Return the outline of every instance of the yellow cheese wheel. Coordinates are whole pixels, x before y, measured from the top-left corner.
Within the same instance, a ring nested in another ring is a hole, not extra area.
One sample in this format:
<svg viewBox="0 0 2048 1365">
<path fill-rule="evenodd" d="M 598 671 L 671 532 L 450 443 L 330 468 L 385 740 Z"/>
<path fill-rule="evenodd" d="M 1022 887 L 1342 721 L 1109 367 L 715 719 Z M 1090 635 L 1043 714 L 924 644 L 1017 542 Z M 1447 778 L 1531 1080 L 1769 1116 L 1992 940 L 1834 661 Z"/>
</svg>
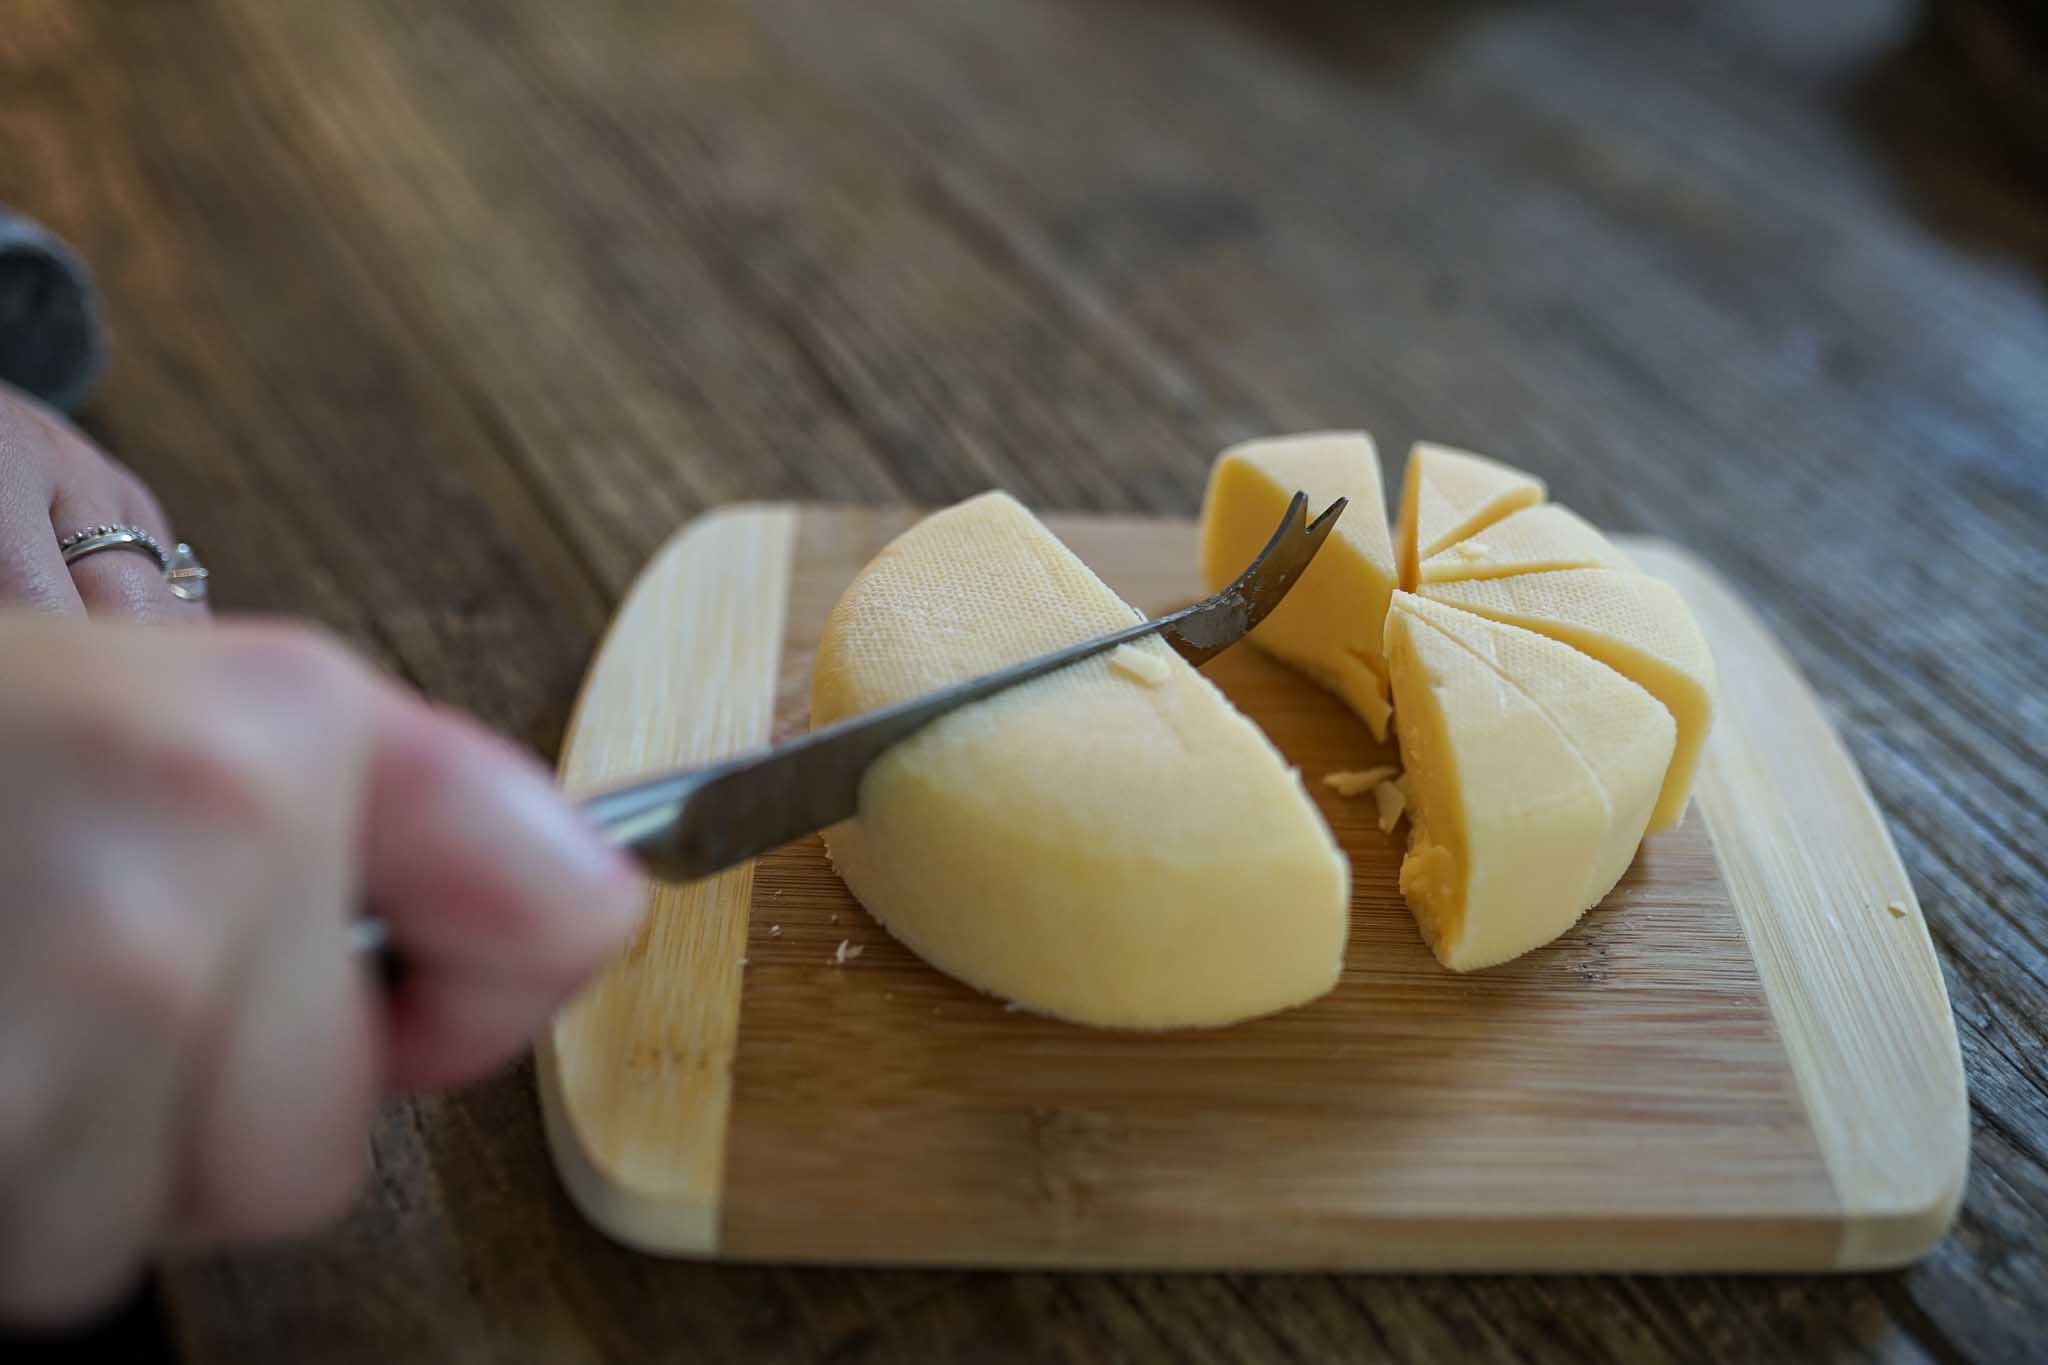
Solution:
<svg viewBox="0 0 2048 1365">
<path fill-rule="evenodd" d="M 1249 442 L 1223 452 L 1212 468 L 1201 520 L 1201 573 L 1209 592 L 1225 587 L 1260 552 L 1296 491 L 1307 493 L 1312 517 L 1341 497 L 1350 501 L 1324 546 L 1284 600 L 1249 638 L 1253 643 L 1337 693 L 1367 724 L 1376 738 L 1385 739 L 1389 717 L 1388 688 L 1382 645 L 1387 604 L 1397 580 L 1378 457 L 1370 436 L 1362 432 L 1321 432 Z"/>
<path fill-rule="evenodd" d="M 1669 712 L 1641 687 L 1569 645 L 1410 594 L 1395 593 L 1388 618 L 1386 642 L 1410 805 L 1410 843 L 1399 884 L 1433 950 L 1446 966 L 1465 971 L 1505 961 L 1557 937 L 1606 894 L 1626 869 L 1641 840 L 1673 751 L 1676 727 Z"/>
<path fill-rule="evenodd" d="M 1453 542 L 1420 562 L 1415 582 L 1420 586 L 1451 581 L 1493 578 L 1551 570 L 1579 568 L 1630 568 L 1629 563 L 1604 535 L 1565 506 L 1544 503 L 1517 511 L 1469 537 Z"/>
<path fill-rule="evenodd" d="M 834 866 L 869 911 L 921 957 L 966 983 L 1038 1012 L 1092 1025 L 1146 1029 L 1218 1025 L 1303 1003 L 1334 985 L 1348 928 L 1349 868 L 1296 775 L 1263 735 L 1164 643 L 1153 638 L 1116 662 L 1100 657 L 949 715 L 890 751 L 863 777 L 858 816 L 825 832 Z M 829 617 L 813 674 L 812 721 L 821 726 L 1125 625 L 1137 615 L 1011 497 L 989 493 L 927 518 L 895 540 L 849 586 Z"/>
<path fill-rule="evenodd" d="M 1432 600 L 1543 634 L 1586 653 L 1639 684 L 1667 708 L 1677 724 L 1676 747 L 1648 826 L 1651 833 L 1676 826 L 1684 814 L 1714 713 L 1715 673 L 1708 645 L 1678 591 L 1665 583 L 1642 573 L 1610 569 L 1584 569 L 1425 585 L 1421 593 Z"/>
<path fill-rule="evenodd" d="M 1412 446 L 1405 473 L 1396 537 L 1401 587 L 1414 588 L 1420 562 L 1517 510 L 1542 502 L 1545 492 L 1543 482 L 1522 471 L 1483 456 L 1445 446 L 1424 442 Z"/>
</svg>

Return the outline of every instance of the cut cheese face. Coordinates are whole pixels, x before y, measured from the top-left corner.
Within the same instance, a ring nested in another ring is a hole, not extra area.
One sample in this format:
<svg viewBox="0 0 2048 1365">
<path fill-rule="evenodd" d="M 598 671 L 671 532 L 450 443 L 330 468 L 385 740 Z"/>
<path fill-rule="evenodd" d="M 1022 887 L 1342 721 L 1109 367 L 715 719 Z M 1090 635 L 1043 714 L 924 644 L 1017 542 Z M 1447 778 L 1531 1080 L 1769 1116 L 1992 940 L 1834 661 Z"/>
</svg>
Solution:
<svg viewBox="0 0 2048 1365">
<path fill-rule="evenodd" d="M 1714 712 L 1715 672 L 1707 644 L 1679 592 L 1661 581 L 1637 572 L 1604 568 L 1530 574 L 1489 580 L 1429 584 L 1421 590 L 1426 598 L 1545 635 L 1586 653 L 1640 685 L 1665 706 L 1676 722 L 1676 748 L 1648 826 L 1651 833 L 1676 826 L 1684 814 Z"/>
<path fill-rule="evenodd" d="M 1610 890 L 1634 857 L 1671 758 L 1676 730 L 1670 714 L 1642 688 L 1579 651 L 1545 637 L 1399 592 L 1389 612 L 1387 642 L 1404 768 L 1411 793 L 1409 846 L 1399 884 L 1438 960 L 1458 971 L 1503 962 L 1558 937 Z"/>
<path fill-rule="evenodd" d="M 1566 507 L 1555 504 L 1543 504 L 1516 511 L 1473 536 L 1452 543 L 1421 561 L 1416 578 L 1418 586 L 1451 581 L 1498 578 L 1510 575 L 1579 568 L 1631 569 L 1630 564 L 1603 534 Z"/>
<path fill-rule="evenodd" d="M 1410 449 L 1396 531 L 1400 585 L 1412 590 L 1420 563 L 1457 541 L 1464 540 L 1516 510 L 1541 503 L 1546 492 L 1540 479 L 1480 455 L 1423 441 Z"/>
<path fill-rule="evenodd" d="M 1376 739 L 1386 738 L 1389 713 L 1387 676 L 1381 650 L 1387 604 L 1397 582 L 1377 450 L 1363 432 L 1324 432 L 1250 442 L 1225 451 L 1214 464 L 1204 501 L 1201 531 L 1201 571 L 1206 588 L 1213 593 L 1235 579 L 1263 548 L 1296 491 L 1307 493 L 1311 518 L 1340 497 L 1350 500 L 1325 544 L 1294 587 L 1250 637 L 1253 643 L 1335 692 L 1367 723 Z"/>
<path fill-rule="evenodd" d="M 1134 645 L 1149 661 L 1093 659 L 948 715 L 891 750 L 864 775 L 857 816 L 826 831 L 827 850 L 850 889 L 891 932 L 940 970 L 1027 1009 L 1090 1025 L 1148 1029 L 1219 1025 L 1306 1002 L 1334 985 L 1348 928 L 1349 868 L 1298 778 L 1263 735 L 1160 639 Z M 1011 497 L 989 493 L 927 518 L 883 550 L 844 592 L 824 631 L 813 676 L 812 721 L 821 726 L 1129 624 L 1138 615 Z"/>
</svg>

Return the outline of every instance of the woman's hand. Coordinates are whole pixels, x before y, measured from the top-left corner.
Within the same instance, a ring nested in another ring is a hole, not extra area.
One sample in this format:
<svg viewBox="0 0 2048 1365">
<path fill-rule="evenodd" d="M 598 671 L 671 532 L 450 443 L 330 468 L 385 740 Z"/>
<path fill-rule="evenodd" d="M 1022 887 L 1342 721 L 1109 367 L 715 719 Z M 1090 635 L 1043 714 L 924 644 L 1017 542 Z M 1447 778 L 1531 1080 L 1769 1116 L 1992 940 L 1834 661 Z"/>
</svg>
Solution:
<svg viewBox="0 0 2048 1365">
<path fill-rule="evenodd" d="M 150 532 L 167 551 L 176 543 L 169 521 L 147 487 L 50 410 L 0 384 L 0 607 L 12 603 L 53 615 L 163 623 L 203 621 L 207 615 L 203 603 L 181 600 L 169 590 L 161 570 L 142 554 L 125 550 L 102 550 L 65 565 L 58 543 L 64 535 L 99 524 L 131 525 Z"/>
<path fill-rule="evenodd" d="M 370 1111 L 385 1086 L 445 1085 L 482 1073 L 517 1052 L 561 999 L 623 944 L 641 906 L 639 876 L 564 803 L 543 770 L 502 741 L 403 692 L 331 642 L 297 627 L 228 623 L 205 630 L 148 630 L 125 622 L 204 618 L 171 595 L 148 557 L 109 551 L 63 566 L 54 534 L 75 522 L 140 521 L 169 536 L 148 494 L 40 410 L 0 398 L 0 965 L 0 1320 L 23 1323 L 73 1320 L 110 1300 L 153 1252 L 306 1231 L 345 1207 L 365 1167 Z M 407 970 L 388 993 L 347 946 L 347 924 L 367 907 L 385 919 Z"/>
</svg>

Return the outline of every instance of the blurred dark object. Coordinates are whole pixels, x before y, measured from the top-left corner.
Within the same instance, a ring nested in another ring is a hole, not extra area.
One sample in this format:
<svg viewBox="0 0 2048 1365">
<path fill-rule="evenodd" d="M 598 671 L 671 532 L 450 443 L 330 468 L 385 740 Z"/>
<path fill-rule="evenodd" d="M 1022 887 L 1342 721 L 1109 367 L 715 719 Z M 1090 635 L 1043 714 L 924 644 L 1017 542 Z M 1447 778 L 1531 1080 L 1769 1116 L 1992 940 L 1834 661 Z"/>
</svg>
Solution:
<svg viewBox="0 0 2048 1365">
<path fill-rule="evenodd" d="M 154 1275 L 122 1305 L 90 1325 L 66 1333 L 50 1335 L 12 1334 L 0 1332 L 0 1360 L 10 1365 L 69 1365 L 73 1362 L 92 1362 L 96 1365 L 174 1365 L 179 1357 L 168 1333 Z"/>
<path fill-rule="evenodd" d="M 66 412 L 72 411 L 84 401 L 103 366 L 105 352 L 98 302 L 89 271 L 74 251 L 43 227 L 0 206 L 0 379 Z"/>
<path fill-rule="evenodd" d="M 1968 70 L 1980 94 L 1994 109 L 2006 131 L 2040 170 L 2048 171 L 2048 0 L 1940 0 L 1932 13 L 1933 32 Z"/>
</svg>

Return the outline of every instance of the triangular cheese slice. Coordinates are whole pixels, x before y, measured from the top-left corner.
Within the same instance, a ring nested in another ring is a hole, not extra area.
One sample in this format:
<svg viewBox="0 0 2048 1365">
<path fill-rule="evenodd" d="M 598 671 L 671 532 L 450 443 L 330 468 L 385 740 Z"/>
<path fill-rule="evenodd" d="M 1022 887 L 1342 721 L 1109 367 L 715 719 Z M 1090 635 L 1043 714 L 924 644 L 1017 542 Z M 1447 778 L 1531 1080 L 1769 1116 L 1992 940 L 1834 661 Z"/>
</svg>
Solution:
<svg viewBox="0 0 2048 1365">
<path fill-rule="evenodd" d="M 1641 685 L 1670 711 L 1677 726 L 1676 748 L 1648 826 L 1651 833 L 1676 826 L 1684 814 L 1714 712 L 1715 672 L 1709 648 L 1682 596 L 1667 583 L 1637 572 L 1589 569 L 1539 573 L 1490 580 L 1428 584 L 1423 596 L 1545 635 L 1584 652 Z"/>
<path fill-rule="evenodd" d="M 1472 536 L 1454 543 L 1421 561 L 1416 580 L 1419 585 L 1450 581 L 1491 578 L 1569 568 L 1630 568 L 1628 561 L 1603 534 L 1563 505 L 1546 504 L 1517 511 Z"/>
<path fill-rule="evenodd" d="M 1398 562 L 1402 586 L 1412 589 L 1420 562 L 1517 510 L 1543 501 L 1545 485 L 1533 476 L 1480 455 L 1422 441 L 1411 448 L 1405 474 L 1396 534 Z"/>
<path fill-rule="evenodd" d="M 1090 660 L 948 715 L 890 750 L 862 778 L 858 816 L 826 831 L 827 849 L 846 884 L 890 931 L 939 969 L 1029 1009 L 1087 1024 L 1148 1029 L 1217 1025 L 1305 1002 L 1335 984 L 1348 928 L 1349 868 L 1296 774 L 1256 727 L 1160 639 L 1133 646 L 1143 657 Z M 1138 615 L 1011 497 L 989 493 L 924 519 L 883 550 L 848 587 L 828 619 L 813 672 L 812 723 L 824 725 L 1129 624 Z"/>
<path fill-rule="evenodd" d="M 1204 501 L 1201 528 L 1201 570 L 1206 587 L 1213 593 L 1233 580 L 1264 546 L 1296 491 L 1307 493 L 1311 518 L 1342 496 L 1350 501 L 1318 555 L 1289 593 L 1250 637 L 1252 642 L 1337 693 L 1367 723 L 1376 739 L 1385 739 L 1390 711 L 1382 643 L 1387 605 L 1397 580 L 1378 457 L 1370 436 L 1362 432 L 1323 432 L 1249 442 L 1224 451 L 1213 467 Z"/>
<path fill-rule="evenodd" d="M 1642 688 L 1568 645 L 1401 592 L 1390 609 L 1388 641 L 1404 766 L 1418 799 L 1409 854 L 1403 865 L 1401 885 L 1444 964 L 1463 970 L 1505 960 L 1558 936 L 1611 889 L 1635 855 L 1671 757 L 1676 729 L 1669 713 Z"/>
</svg>

